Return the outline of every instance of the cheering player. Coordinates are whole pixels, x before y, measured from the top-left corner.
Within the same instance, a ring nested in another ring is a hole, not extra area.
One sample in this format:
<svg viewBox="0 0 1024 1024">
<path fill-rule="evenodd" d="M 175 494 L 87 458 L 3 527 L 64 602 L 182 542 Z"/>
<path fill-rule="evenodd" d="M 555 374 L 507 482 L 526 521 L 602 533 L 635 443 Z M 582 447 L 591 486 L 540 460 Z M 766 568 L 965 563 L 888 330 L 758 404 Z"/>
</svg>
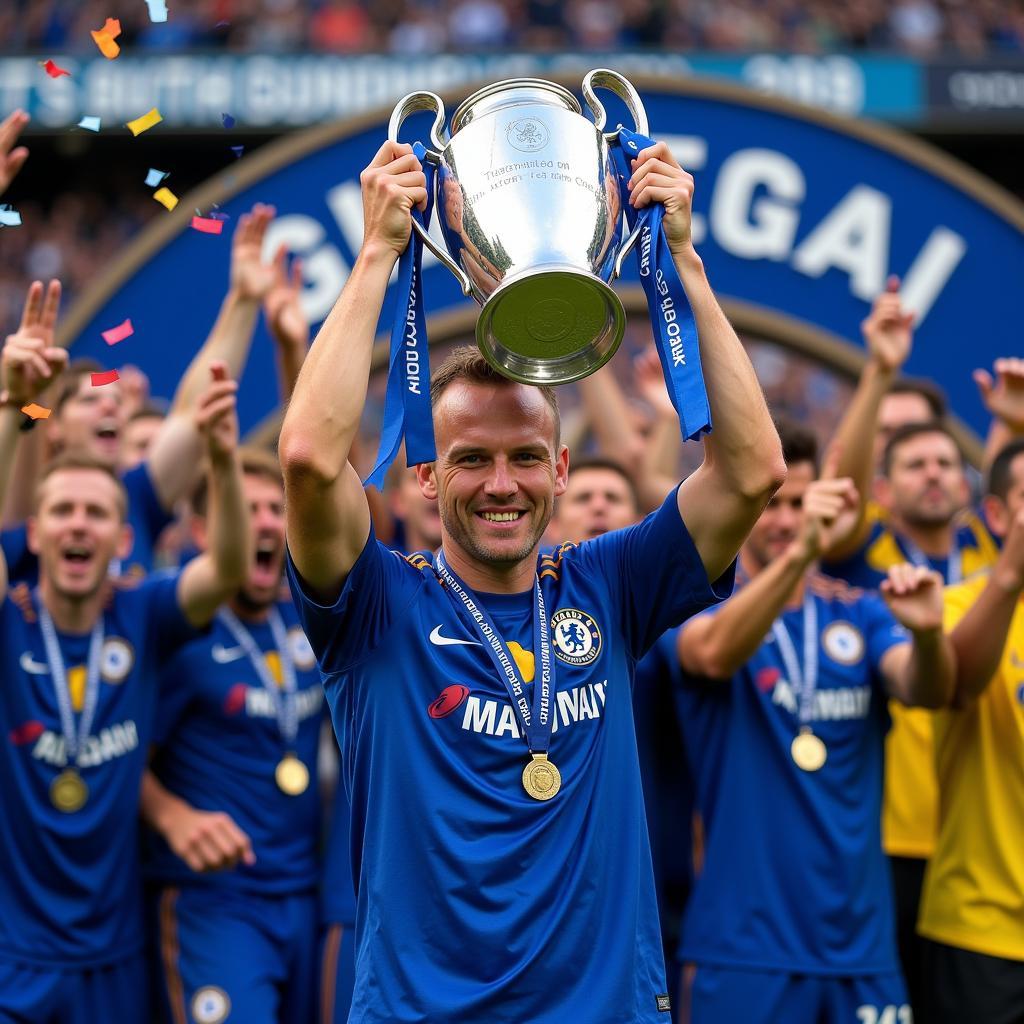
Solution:
<svg viewBox="0 0 1024 1024">
<path fill-rule="evenodd" d="M 364 404 L 374 333 L 391 271 L 409 239 L 412 207 L 426 202 L 425 177 L 409 146 L 387 142 L 362 175 L 366 239 L 351 276 L 303 367 L 281 434 L 291 575 L 302 618 L 322 669 L 352 801 L 357 907 L 353 1024 L 423 1020 L 453 1022 L 662 1021 L 669 1012 L 630 704 L 631 666 L 665 628 L 719 598 L 731 583 L 731 562 L 740 543 L 784 473 L 778 442 L 752 368 L 711 291 L 690 240 L 691 181 L 662 143 L 637 155 L 631 179 L 633 205 L 664 202 L 666 238 L 696 316 L 715 427 L 704 464 L 641 524 L 537 559 L 555 496 L 564 492 L 569 453 L 560 443 L 554 392 L 514 383 L 496 373 L 474 349 L 455 353 L 435 374 L 430 388 L 439 457 L 417 468 L 423 493 L 439 500 L 443 549 L 433 558 L 402 558 L 376 542 L 362 485 L 347 459 Z"/>
<path fill-rule="evenodd" d="M 821 552 L 856 519 L 856 496 L 850 478 L 815 480 L 815 438 L 804 427 L 779 423 L 789 475 L 754 528 L 740 555 L 741 589 L 716 610 L 697 617 L 679 629 L 675 650 L 686 677 L 679 689 L 679 709 L 704 826 L 706 860 L 685 914 L 680 959 L 697 965 L 690 998 L 693 1021 L 733 1024 L 817 1021 L 828 1024 L 909 1016 L 895 950 L 890 880 L 880 845 L 880 814 L 887 694 L 908 705 L 943 706 L 952 691 L 953 652 L 942 632 L 942 578 L 932 570 L 906 565 L 891 568 L 879 598 L 812 573 Z"/>
<path fill-rule="evenodd" d="M 0 768 L 4 811 L 0 850 L 0 1020 L 53 1024 L 83 1024 L 100 1019 L 145 1024 L 147 1004 L 136 824 L 139 790 L 156 696 L 156 671 L 175 645 L 192 636 L 244 579 L 249 549 L 248 521 L 236 459 L 235 385 L 216 364 L 213 382 L 200 400 L 197 422 L 206 444 L 215 526 L 209 551 L 176 576 L 157 576 L 132 588 L 111 584 L 107 567 L 130 546 L 124 486 L 107 464 L 71 454 L 47 466 L 35 496 L 35 511 L 28 525 L 29 542 L 40 561 L 40 584 L 32 591 L 25 584 L 7 593 L 6 568 L 0 557 L 0 680 Z M 6 490 L 26 405 L 35 399 L 65 355 L 28 332 L 19 332 L 6 339 L 0 376 L 0 502 Z"/>
<path fill-rule="evenodd" d="M 184 1020 L 187 1006 L 198 1022 L 220 1001 L 239 1019 L 256 1024 L 310 1019 L 315 996 L 316 887 L 318 883 L 320 823 L 316 768 L 323 695 L 312 651 L 298 623 L 292 601 L 280 598 L 284 559 L 284 498 L 279 463 L 270 452 L 243 448 L 240 458 L 255 550 L 246 581 L 217 614 L 211 631 L 179 650 L 163 671 L 157 730 L 158 753 L 143 785 L 142 812 L 160 836 L 151 849 L 146 874 L 159 885 L 160 980 L 167 1021 Z M 211 537 L 205 488 L 195 497 L 194 539 L 200 551 L 207 549 Z"/>
</svg>

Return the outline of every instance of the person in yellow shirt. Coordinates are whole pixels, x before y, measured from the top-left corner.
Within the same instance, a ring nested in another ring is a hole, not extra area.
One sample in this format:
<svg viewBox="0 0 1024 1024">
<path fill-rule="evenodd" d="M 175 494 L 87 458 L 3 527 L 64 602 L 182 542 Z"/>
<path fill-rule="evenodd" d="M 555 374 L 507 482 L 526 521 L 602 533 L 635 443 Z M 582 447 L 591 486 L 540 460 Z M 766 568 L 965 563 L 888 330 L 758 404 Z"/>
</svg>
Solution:
<svg viewBox="0 0 1024 1024">
<path fill-rule="evenodd" d="M 937 843 L 925 877 L 918 931 L 923 936 L 927 986 L 924 1017 L 928 1024 L 1019 1024 L 1024 1021 L 1024 438 L 1007 445 L 993 461 L 984 510 L 994 532 L 1005 539 L 1001 554 L 989 571 L 947 590 L 945 620 L 959 662 L 953 707 L 933 714 L 939 796 Z"/>
</svg>

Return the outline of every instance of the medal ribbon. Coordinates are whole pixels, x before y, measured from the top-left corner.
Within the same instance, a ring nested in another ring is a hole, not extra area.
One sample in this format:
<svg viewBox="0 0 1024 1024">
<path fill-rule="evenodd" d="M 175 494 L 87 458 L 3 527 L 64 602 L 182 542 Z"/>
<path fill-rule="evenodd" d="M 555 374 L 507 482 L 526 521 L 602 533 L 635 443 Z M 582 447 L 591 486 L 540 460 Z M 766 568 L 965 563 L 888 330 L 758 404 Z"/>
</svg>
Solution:
<svg viewBox="0 0 1024 1024">
<path fill-rule="evenodd" d="M 85 693 L 77 733 L 75 728 L 74 717 L 65 664 L 60 648 L 54 623 L 42 600 L 37 600 L 39 621 L 47 660 L 54 688 L 65 746 L 66 759 L 69 764 L 77 764 L 83 747 L 90 734 L 98 702 L 101 656 L 104 639 L 103 617 L 101 612 L 91 632 L 87 661 Z"/>
<path fill-rule="evenodd" d="M 679 417 L 682 436 L 685 440 L 696 439 L 711 429 L 711 414 L 702 373 L 697 328 L 692 310 L 670 252 L 662 225 L 664 206 L 661 202 L 653 202 L 638 212 L 630 203 L 628 182 L 632 175 L 631 160 L 642 150 L 655 144 L 652 139 L 620 126 L 618 130 L 618 142 L 610 148 L 616 167 L 623 207 L 631 231 L 639 220 L 641 232 L 636 248 L 640 278 L 647 298 L 653 334 L 671 399 Z"/>
<path fill-rule="evenodd" d="M 296 702 L 297 683 L 294 665 L 288 645 L 286 631 L 278 609 L 272 606 L 269 611 L 268 622 L 281 665 L 284 698 L 265 660 L 264 655 L 247 629 L 230 608 L 222 607 L 217 614 L 218 618 L 246 654 L 264 688 L 271 697 L 279 730 L 289 749 L 294 743 L 298 730 L 298 722 Z"/>
<path fill-rule="evenodd" d="M 945 577 L 945 585 L 955 585 L 962 581 L 962 556 L 955 528 L 951 549 L 948 556 Z M 897 535 L 894 532 L 893 536 L 898 546 L 907 557 L 908 561 L 917 567 L 932 569 L 931 562 L 915 542 L 908 537 Z"/>
<path fill-rule="evenodd" d="M 452 602 L 458 613 L 480 639 L 507 690 L 523 736 L 531 753 L 546 754 L 549 748 L 553 727 L 553 669 L 549 631 L 545 605 L 539 578 L 534 576 L 533 642 L 535 673 L 533 704 L 531 708 L 514 659 L 483 608 L 477 604 L 464 584 L 445 564 L 442 554 L 438 552 L 435 561 L 436 571 L 446 585 L 445 591 L 459 599 Z"/>
<path fill-rule="evenodd" d="M 798 661 L 794 644 L 781 615 L 773 622 L 772 632 L 789 680 L 799 693 L 798 710 L 801 727 L 807 726 L 812 720 L 819 665 L 817 607 L 812 595 L 806 591 L 803 603 L 803 667 Z"/>
<path fill-rule="evenodd" d="M 404 436 L 406 446 L 406 461 L 408 466 L 435 461 L 436 455 L 430 399 L 430 369 L 422 286 L 421 269 L 423 242 L 415 231 L 410 231 L 409 243 L 399 259 L 395 311 L 390 342 L 390 355 L 381 438 L 376 463 L 363 483 L 382 489 L 386 473 L 395 459 Z M 425 228 L 429 226 L 433 205 L 435 168 L 426 158 L 426 150 L 418 141 L 413 148 L 426 176 L 427 206 L 425 213 L 413 208 L 411 216 Z"/>
</svg>

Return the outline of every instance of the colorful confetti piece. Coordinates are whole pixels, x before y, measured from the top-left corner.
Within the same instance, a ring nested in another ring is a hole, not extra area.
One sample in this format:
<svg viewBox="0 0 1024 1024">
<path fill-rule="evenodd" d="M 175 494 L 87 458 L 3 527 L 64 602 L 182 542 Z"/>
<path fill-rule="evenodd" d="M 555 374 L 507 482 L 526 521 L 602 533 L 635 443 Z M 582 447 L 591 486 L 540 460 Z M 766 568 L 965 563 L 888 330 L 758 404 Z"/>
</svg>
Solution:
<svg viewBox="0 0 1024 1024">
<path fill-rule="evenodd" d="M 169 176 L 169 172 L 165 172 L 154 168 L 150 168 L 145 179 L 145 184 L 150 187 L 156 187 L 165 179 Z"/>
<path fill-rule="evenodd" d="M 19 226 L 23 223 L 20 213 L 13 208 L 10 204 L 0 204 L 0 227 L 8 227 Z"/>
<path fill-rule="evenodd" d="M 103 338 L 107 344 L 111 346 L 120 342 L 133 335 L 135 331 L 129 317 L 117 326 L 101 332 Z"/>
<path fill-rule="evenodd" d="M 49 76 L 56 79 L 62 76 L 70 76 L 71 72 L 60 67 L 51 59 L 41 63 L 41 65 Z"/>
<path fill-rule="evenodd" d="M 121 23 L 116 19 L 108 17 L 102 29 L 91 31 L 91 36 L 102 54 L 108 59 L 115 59 L 120 52 L 120 46 L 114 41 L 121 33 Z"/>
<path fill-rule="evenodd" d="M 193 216 L 191 223 L 191 227 L 200 232 L 210 234 L 221 234 L 223 226 L 223 221 L 215 218 L 205 218 L 197 216 Z"/>
<path fill-rule="evenodd" d="M 33 402 L 21 408 L 21 411 L 33 420 L 46 419 L 51 415 L 51 409 L 43 407 Z"/>
<path fill-rule="evenodd" d="M 133 136 L 137 136 L 159 123 L 163 120 L 162 116 L 155 106 L 147 113 L 127 123 L 126 127 L 132 132 Z"/>
<path fill-rule="evenodd" d="M 97 387 L 112 383 L 119 380 L 119 375 L 117 370 L 112 370 L 101 372 L 95 372 L 91 374 L 91 382 L 92 386 Z"/>
<path fill-rule="evenodd" d="M 151 22 L 156 23 L 165 23 L 168 19 L 168 12 L 165 0 L 146 0 L 147 5 Z"/>
<path fill-rule="evenodd" d="M 98 116 L 84 116 L 78 123 L 78 127 L 95 132 L 100 132 L 101 118 Z"/>
<path fill-rule="evenodd" d="M 169 211 L 174 209 L 178 203 L 178 197 L 173 194 L 167 187 L 162 187 L 153 194 L 153 198 L 166 207 Z"/>
<path fill-rule="evenodd" d="M 236 118 L 229 113 L 222 113 L 222 123 L 225 129 L 229 129 L 233 128 L 236 122 Z"/>
</svg>

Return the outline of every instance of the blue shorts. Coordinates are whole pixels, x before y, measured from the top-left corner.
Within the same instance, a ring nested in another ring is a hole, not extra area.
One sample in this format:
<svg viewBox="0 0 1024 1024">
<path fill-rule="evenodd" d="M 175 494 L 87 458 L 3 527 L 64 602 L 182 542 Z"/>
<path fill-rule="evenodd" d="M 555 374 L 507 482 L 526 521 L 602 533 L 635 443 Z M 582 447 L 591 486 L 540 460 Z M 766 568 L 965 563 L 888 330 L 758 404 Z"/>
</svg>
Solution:
<svg viewBox="0 0 1024 1024">
<path fill-rule="evenodd" d="M 319 1024 L 345 1024 L 348 1020 L 354 983 L 354 926 L 334 923 L 323 927 L 321 935 L 320 988 L 320 1009 Z"/>
<path fill-rule="evenodd" d="M 317 898 L 315 893 L 281 896 L 263 896 L 203 886 L 161 889 L 157 894 L 158 931 L 156 985 L 163 1020 L 171 1024 L 314 1024 L 316 1011 Z"/>
<path fill-rule="evenodd" d="M 679 1019 L 693 1024 L 867 1024 L 912 1024 L 913 1019 L 901 975 L 897 972 L 858 976 L 821 976 L 698 965 L 689 978 L 689 1018 L 684 1012 Z"/>
<path fill-rule="evenodd" d="M 111 1024 L 149 1024 L 146 956 L 140 952 L 114 965 L 91 968 L 48 968 L 0 961 L 0 1024 Z"/>
</svg>

